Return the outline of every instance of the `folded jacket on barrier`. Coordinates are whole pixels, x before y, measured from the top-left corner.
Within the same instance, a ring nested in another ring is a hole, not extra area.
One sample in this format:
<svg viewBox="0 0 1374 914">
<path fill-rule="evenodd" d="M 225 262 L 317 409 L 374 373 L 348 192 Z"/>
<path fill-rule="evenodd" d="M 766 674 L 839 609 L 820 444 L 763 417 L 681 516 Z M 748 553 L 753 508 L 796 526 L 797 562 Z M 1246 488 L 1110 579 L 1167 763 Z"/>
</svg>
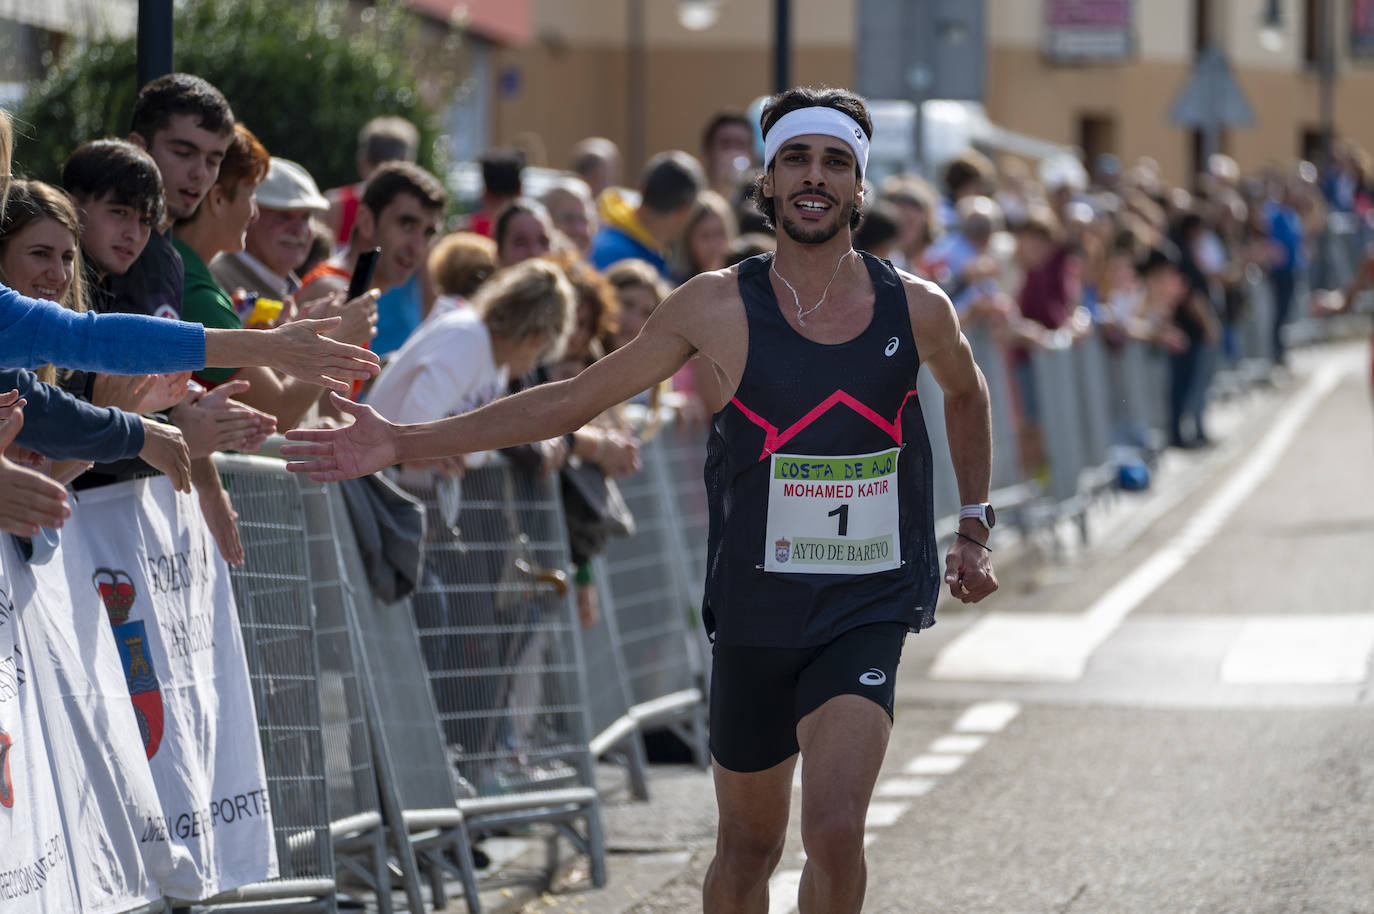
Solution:
<svg viewBox="0 0 1374 914">
<path fill-rule="evenodd" d="M 345 481 L 340 485 L 371 590 L 378 599 L 390 603 L 408 596 L 415 590 L 422 573 L 425 532 L 425 511 L 420 502 L 380 473 Z"/>
</svg>

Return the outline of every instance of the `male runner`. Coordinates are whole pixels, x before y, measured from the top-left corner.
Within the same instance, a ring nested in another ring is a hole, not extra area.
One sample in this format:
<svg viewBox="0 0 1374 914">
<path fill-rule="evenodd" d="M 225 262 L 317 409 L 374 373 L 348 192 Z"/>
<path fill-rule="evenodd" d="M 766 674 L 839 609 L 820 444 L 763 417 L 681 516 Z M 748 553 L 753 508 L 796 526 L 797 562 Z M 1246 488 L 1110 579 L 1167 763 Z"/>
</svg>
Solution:
<svg viewBox="0 0 1374 914">
<path fill-rule="evenodd" d="M 397 462 L 497 448 L 574 430 L 594 416 L 669 377 L 699 351 L 713 364 L 719 388 L 703 392 L 714 412 L 706 469 L 711 517 L 704 617 L 715 638 L 711 703 L 711 748 L 720 819 L 717 852 L 703 887 L 706 914 L 767 912 L 769 876 L 782 856 L 797 754 L 802 757 L 802 835 L 807 857 L 798 900 L 803 914 L 859 912 L 866 884 L 862 826 L 890 732 L 895 671 L 905 634 L 931 625 L 939 584 L 932 520 L 930 451 L 915 390 L 918 365 L 923 361 L 944 391 L 948 437 L 966 517 L 947 555 L 945 580 L 956 599 L 976 603 L 997 588 L 984 542 L 989 534 L 990 420 L 986 387 L 948 299 L 938 288 L 851 249 L 872 125 L 861 98 L 841 90 L 793 89 L 773 99 L 761 116 L 766 150 L 757 201 L 780 228 L 777 253 L 690 279 L 660 306 L 635 340 L 568 381 L 544 385 L 452 419 L 416 425 L 392 426 L 366 407 L 340 403 L 357 421 L 345 429 L 293 432 L 285 454 L 316 459 L 289 465 L 322 481 L 360 475 Z"/>
</svg>

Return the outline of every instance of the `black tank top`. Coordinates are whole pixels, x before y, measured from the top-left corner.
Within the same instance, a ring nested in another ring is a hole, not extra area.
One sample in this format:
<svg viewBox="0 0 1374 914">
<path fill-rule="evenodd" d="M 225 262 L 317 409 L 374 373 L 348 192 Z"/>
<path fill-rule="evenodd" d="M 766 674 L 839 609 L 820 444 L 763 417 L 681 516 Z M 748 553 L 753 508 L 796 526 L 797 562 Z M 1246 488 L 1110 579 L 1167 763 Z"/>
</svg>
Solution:
<svg viewBox="0 0 1374 914">
<path fill-rule="evenodd" d="M 867 329 L 848 342 L 830 345 L 808 341 L 785 321 L 769 280 L 770 254 L 741 262 L 737 279 L 749 326 L 747 361 L 734 398 L 713 419 L 704 472 L 710 510 L 707 575 L 703 613 L 708 632 L 723 643 L 773 647 L 808 647 L 826 643 L 851 628 L 877 622 L 901 621 L 915 632 L 932 625 L 939 584 L 933 524 L 931 453 L 916 388 L 919 365 L 904 286 L 892 265 L 865 253 L 863 258 L 875 290 L 874 312 Z"/>
</svg>

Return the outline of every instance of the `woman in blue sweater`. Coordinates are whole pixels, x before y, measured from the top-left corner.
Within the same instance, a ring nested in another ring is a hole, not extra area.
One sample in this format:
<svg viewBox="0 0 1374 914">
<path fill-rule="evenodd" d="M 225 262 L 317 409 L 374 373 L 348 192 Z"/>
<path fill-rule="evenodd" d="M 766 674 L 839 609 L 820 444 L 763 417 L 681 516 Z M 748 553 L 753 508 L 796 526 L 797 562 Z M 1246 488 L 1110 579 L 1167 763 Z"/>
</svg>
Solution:
<svg viewBox="0 0 1374 914">
<path fill-rule="evenodd" d="M 261 365 L 331 390 L 347 392 L 354 380 L 364 380 L 378 373 L 378 357 L 366 350 L 321 336 L 340 322 L 340 318 L 299 321 L 270 330 L 207 330 L 199 325 L 133 315 L 74 313 L 55 303 L 29 298 L 0 285 L 0 368 L 34 368 L 45 364 L 115 374 L 159 374 L 204 368 Z M 69 514 L 64 487 L 41 474 L 0 457 L 0 530 L 27 536 L 36 535 L 40 526 L 59 526 Z M 0 454 L 22 428 L 23 414 L 17 389 L 0 390 Z M 5 204 L 11 170 L 12 128 L 8 116 L 0 110 L 0 210 Z"/>
</svg>

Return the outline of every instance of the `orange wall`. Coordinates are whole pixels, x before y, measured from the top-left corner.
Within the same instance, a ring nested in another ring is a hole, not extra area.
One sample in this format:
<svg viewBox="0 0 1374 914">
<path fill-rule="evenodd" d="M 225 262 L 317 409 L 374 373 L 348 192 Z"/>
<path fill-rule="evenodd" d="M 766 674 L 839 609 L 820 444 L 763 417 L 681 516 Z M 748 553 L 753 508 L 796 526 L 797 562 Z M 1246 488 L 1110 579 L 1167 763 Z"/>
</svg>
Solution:
<svg viewBox="0 0 1374 914">
<path fill-rule="evenodd" d="M 986 107 L 994 123 L 1055 142 L 1077 144 L 1079 119 L 1084 113 L 1114 116 L 1119 155 L 1128 162 L 1144 154 L 1156 158 L 1169 180 L 1187 184 L 1192 145 L 1187 131 L 1169 125 L 1168 113 L 1187 80 L 1191 65 L 1183 60 L 1137 59 L 1118 66 L 1082 67 L 1046 66 L 1037 48 L 1000 45 L 989 50 Z M 569 150 L 576 141 L 591 134 L 609 136 L 630 153 L 626 53 L 617 41 L 593 46 L 538 40 L 527 48 L 502 50 L 497 56 L 497 68 L 516 67 L 520 75 L 518 92 L 494 104 L 493 141 L 525 147 L 534 163 L 565 167 Z M 648 99 L 643 147 L 647 155 L 671 147 L 698 153 L 700 129 L 713 112 L 723 107 L 745 107 L 753 98 L 771 91 L 772 57 L 766 45 L 709 47 L 657 45 L 647 51 L 645 92 Z M 1287 164 L 1297 158 L 1301 129 L 1317 126 L 1317 82 L 1312 74 L 1279 67 L 1245 66 L 1235 72 L 1258 117 L 1255 128 L 1230 130 L 1225 146 L 1248 172 L 1274 161 Z M 1336 111 L 1337 133 L 1374 150 L 1374 119 L 1368 115 L 1374 96 L 1374 64 L 1349 65 L 1340 70 Z M 852 85 L 853 54 L 847 45 L 799 46 L 792 63 L 798 84 Z M 625 183 L 633 184 L 640 162 L 626 161 Z"/>
<path fill-rule="evenodd" d="M 548 49 L 538 45 L 526 50 L 505 50 L 498 56 L 498 70 L 515 65 L 521 74 L 519 94 L 497 101 L 493 136 L 497 143 L 523 145 L 521 135 L 538 134 L 542 139 L 549 167 L 565 167 L 571 145 L 590 135 L 607 135 L 629 153 L 627 54 L 619 47 Z M 769 51 L 744 48 L 709 50 L 658 48 L 650 48 L 645 57 L 646 122 L 643 130 L 646 155 L 674 147 L 698 154 L 701 128 L 714 112 L 725 107 L 744 108 L 757 96 L 769 93 L 772 87 L 772 57 Z M 795 56 L 792 69 L 799 84 L 849 85 L 853 80 L 850 51 L 839 47 L 804 49 Z M 641 162 L 626 162 L 626 182 L 632 184 Z"/>
</svg>

